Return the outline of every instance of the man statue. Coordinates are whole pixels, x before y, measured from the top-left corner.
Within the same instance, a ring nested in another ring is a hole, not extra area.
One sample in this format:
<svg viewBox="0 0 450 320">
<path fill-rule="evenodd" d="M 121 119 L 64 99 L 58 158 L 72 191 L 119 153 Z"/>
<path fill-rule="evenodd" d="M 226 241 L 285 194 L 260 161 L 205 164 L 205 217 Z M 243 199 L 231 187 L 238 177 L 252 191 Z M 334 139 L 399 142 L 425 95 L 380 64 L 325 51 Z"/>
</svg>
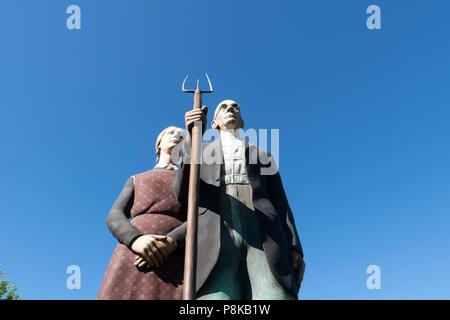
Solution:
<svg viewBox="0 0 450 320">
<path fill-rule="evenodd" d="M 196 279 L 197 299 L 223 300 L 258 299 L 296 299 L 303 277 L 304 270 L 303 253 L 292 213 L 287 200 L 280 176 L 276 170 L 270 174 L 261 174 L 264 168 L 275 167 L 270 154 L 241 140 L 238 133 L 244 126 L 239 106 L 235 101 L 225 100 L 218 104 L 211 127 L 220 131 L 220 139 L 202 143 L 202 163 L 200 167 L 197 275 Z M 187 205 L 189 178 L 189 156 L 186 154 L 174 182 L 174 192 L 180 203 Z M 207 108 L 186 112 L 185 121 L 187 129 L 191 130 L 195 121 L 202 121 L 205 128 Z M 183 247 L 186 231 L 186 224 L 184 224 L 167 234 L 177 242 L 177 247 Z M 258 161 L 249 161 L 255 154 Z M 212 155 L 215 160 L 205 159 Z"/>
</svg>

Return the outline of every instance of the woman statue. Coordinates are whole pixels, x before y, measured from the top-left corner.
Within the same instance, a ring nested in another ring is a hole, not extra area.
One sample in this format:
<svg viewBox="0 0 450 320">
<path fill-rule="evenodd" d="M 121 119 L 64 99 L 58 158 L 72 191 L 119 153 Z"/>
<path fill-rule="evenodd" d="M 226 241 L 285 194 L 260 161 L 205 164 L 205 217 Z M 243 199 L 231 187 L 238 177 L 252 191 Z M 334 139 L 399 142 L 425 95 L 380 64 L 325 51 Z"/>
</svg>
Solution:
<svg viewBox="0 0 450 320">
<path fill-rule="evenodd" d="M 153 169 L 130 177 L 113 206 L 107 218 L 107 224 L 110 231 L 119 242 L 114 251 L 104 276 L 97 298 L 110 300 L 127 299 L 143 299 L 147 300 L 164 299 L 182 299 L 182 288 L 184 257 L 184 250 L 175 250 L 176 242 L 166 234 L 186 221 L 185 213 L 173 194 L 173 181 L 176 175 L 176 163 L 180 156 L 181 150 L 181 142 L 184 138 L 184 130 L 171 126 L 162 131 L 157 138 L 156 145 L 157 164 Z"/>
</svg>

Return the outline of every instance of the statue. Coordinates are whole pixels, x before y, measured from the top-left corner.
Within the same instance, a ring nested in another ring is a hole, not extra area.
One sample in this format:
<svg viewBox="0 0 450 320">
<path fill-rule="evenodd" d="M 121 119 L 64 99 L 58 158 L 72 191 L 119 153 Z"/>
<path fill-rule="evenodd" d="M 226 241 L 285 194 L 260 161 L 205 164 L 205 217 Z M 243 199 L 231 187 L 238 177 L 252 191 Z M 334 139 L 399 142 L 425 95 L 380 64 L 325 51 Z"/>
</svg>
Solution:
<svg viewBox="0 0 450 320">
<path fill-rule="evenodd" d="M 287 200 L 279 173 L 271 175 L 261 175 L 261 168 L 274 165 L 270 154 L 241 140 L 237 132 L 245 126 L 239 105 L 234 100 L 225 100 L 218 104 L 211 127 L 220 131 L 220 139 L 202 143 L 203 158 L 206 150 L 214 150 L 217 161 L 206 161 L 204 157 L 200 168 L 200 180 L 198 206 L 198 232 L 196 286 L 196 299 L 296 299 L 303 277 L 305 265 L 303 259 L 303 253 L 292 213 Z M 179 202 L 185 207 L 188 199 L 189 173 L 190 167 L 188 154 L 185 155 L 174 182 L 174 192 Z M 186 112 L 185 118 L 186 127 L 190 132 L 195 122 L 201 121 L 205 127 L 207 107 Z M 179 247 L 183 246 L 186 234 L 186 222 L 168 233 L 168 237 L 176 241 Z M 252 164 L 249 160 L 250 156 L 256 154 L 263 160 Z M 189 149 L 189 140 L 185 147 Z"/>
<path fill-rule="evenodd" d="M 181 225 L 186 220 L 184 211 L 173 193 L 173 183 L 176 176 L 176 159 L 173 155 L 179 154 L 185 136 L 184 130 L 174 127 L 168 127 L 159 134 L 155 147 L 158 160 L 154 169 L 135 175 L 129 178 L 107 217 L 107 224 L 111 232 L 119 242 L 115 249 L 106 271 L 96 299 L 143 299 L 147 300 L 162 299 L 181 299 L 183 290 L 182 286 L 184 257 L 183 250 L 175 250 L 177 244 L 172 238 L 165 236 L 168 232 Z"/>
</svg>

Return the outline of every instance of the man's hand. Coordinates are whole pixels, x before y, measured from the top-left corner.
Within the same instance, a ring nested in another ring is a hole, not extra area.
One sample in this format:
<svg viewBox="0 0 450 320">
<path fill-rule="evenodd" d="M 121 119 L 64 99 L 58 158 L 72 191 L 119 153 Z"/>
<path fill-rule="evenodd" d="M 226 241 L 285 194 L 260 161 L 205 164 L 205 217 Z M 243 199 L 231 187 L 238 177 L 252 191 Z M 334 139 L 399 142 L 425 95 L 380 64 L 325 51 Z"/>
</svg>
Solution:
<svg viewBox="0 0 450 320">
<path fill-rule="evenodd" d="M 159 267 L 163 265 L 165 260 L 164 254 L 160 251 L 159 247 L 161 247 L 161 243 L 166 240 L 166 236 L 156 235 L 143 235 L 136 239 L 133 243 L 131 249 L 135 253 L 145 261 L 149 266 Z"/>
<path fill-rule="evenodd" d="M 198 110 L 191 110 L 185 113 L 185 125 L 189 132 L 190 134 L 196 120 L 197 121 L 201 121 L 202 123 L 202 132 L 203 134 L 206 128 L 206 117 L 208 110 L 207 106 L 203 106 L 201 110 L 197 109 Z"/>
<path fill-rule="evenodd" d="M 168 257 L 169 255 L 173 253 L 175 250 L 177 246 L 176 241 L 169 236 L 159 236 L 161 240 L 157 241 L 156 246 L 159 252 L 163 255 L 164 259 L 164 262 Z M 151 263 L 147 263 L 149 262 L 141 256 L 140 255 L 136 255 L 134 265 L 139 268 L 144 267 L 144 266 L 148 268 L 156 266 Z"/>
<path fill-rule="evenodd" d="M 300 283 L 301 284 L 305 270 L 305 264 L 303 258 L 300 253 L 296 250 L 292 250 L 291 253 L 291 260 L 293 269 L 296 271 L 297 278 L 297 282 L 300 287 Z"/>
</svg>

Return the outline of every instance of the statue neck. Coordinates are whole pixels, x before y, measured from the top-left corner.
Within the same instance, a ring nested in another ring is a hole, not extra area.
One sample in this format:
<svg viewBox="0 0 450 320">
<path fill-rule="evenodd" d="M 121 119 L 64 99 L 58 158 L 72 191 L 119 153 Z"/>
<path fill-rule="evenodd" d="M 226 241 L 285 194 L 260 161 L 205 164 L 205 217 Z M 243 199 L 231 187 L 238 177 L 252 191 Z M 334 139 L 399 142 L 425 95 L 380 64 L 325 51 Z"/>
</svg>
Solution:
<svg viewBox="0 0 450 320">
<path fill-rule="evenodd" d="M 176 170 L 177 166 L 172 162 L 171 155 L 167 153 L 162 152 L 156 165 L 155 164 L 155 168 L 163 168 L 171 170 Z"/>
</svg>

